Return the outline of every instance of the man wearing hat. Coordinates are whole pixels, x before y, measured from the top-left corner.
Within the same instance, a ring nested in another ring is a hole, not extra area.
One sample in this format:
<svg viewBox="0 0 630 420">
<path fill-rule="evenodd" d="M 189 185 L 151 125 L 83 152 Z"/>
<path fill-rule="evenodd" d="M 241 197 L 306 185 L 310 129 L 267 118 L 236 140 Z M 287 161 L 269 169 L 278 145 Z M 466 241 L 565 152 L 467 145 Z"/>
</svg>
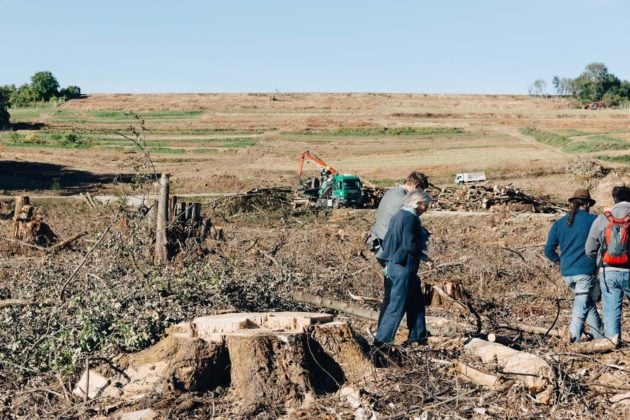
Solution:
<svg viewBox="0 0 630 420">
<path fill-rule="evenodd" d="M 595 203 L 587 189 L 578 189 L 568 200 L 570 207 L 569 212 L 554 223 L 549 232 L 545 249 L 545 256 L 554 263 L 560 263 L 560 271 L 564 281 L 573 291 L 575 295 L 571 322 L 569 328 L 571 342 L 579 342 L 585 325 L 589 325 L 590 332 L 594 338 L 601 338 L 603 330 L 602 322 L 595 305 L 601 294 L 601 290 L 595 274 L 596 270 L 596 259 L 587 255 L 584 250 L 591 226 L 597 217 L 588 211 Z M 557 253 L 559 247 L 561 255 Z"/>
</svg>

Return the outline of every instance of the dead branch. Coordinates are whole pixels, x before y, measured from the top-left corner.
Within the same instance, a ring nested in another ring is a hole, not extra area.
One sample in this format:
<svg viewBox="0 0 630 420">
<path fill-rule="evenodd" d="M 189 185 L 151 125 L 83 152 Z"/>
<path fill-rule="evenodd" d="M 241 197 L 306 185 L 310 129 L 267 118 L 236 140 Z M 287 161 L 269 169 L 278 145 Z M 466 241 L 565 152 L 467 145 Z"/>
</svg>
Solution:
<svg viewBox="0 0 630 420">
<path fill-rule="evenodd" d="M 500 377 L 484 372 L 473 367 L 463 362 L 459 361 L 453 361 L 453 368 L 456 372 L 460 374 L 470 381 L 479 385 L 493 389 L 497 389 L 502 383 L 502 379 Z"/>
<path fill-rule="evenodd" d="M 583 342 L 573 343 L 569 345 L 569 349 L 574 352 L 578 353 L 587 354 L 606 353 L 611 351 L 618 347 L 619 342 L 617 336 L 612 338 L 607 338 L 599 339 L 587 342 Z"/>
<path fill-rule="evenodd" d="M 73 236 L 48 248 L 47 250 L 49 253 L 53 253 L 53 254 L 67 246 L 78 239 L 82 237 L 87 235 L 89 233 L 86 231 L 84 231 Z"/>
<path fill-rule="evenodd" d="M 59 298 L 61 300 L 63 300 L 64 293 L 67 286 L 74 278 L 86 262 L 89 257 L 96 248 L 97 248 L 107 235 L 113 225 L 116 221 L 118 217 L 115 217 L 106 229 L 99 239 L 90 249 L 86 254 L 80 264 L 76 268 L 68 279 L 64 283 L 60 291 Z"/>
<path fill-rule="evenodd" d="M 34 301 L 22 299 L 6 299 L 4 300 L 0 300 L 0 309 L 16 306 L 22 306 L 41 305 L 48 306 L 54 304 L 54 302 L 49 300 L 39 301 Z"/>
</svg>

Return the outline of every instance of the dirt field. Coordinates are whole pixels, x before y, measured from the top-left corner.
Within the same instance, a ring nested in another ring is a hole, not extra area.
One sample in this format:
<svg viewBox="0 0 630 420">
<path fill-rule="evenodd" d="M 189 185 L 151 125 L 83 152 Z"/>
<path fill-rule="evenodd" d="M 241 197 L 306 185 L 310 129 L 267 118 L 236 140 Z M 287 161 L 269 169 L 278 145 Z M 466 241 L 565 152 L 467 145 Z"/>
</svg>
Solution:
<svg viewBox="0 0 630 420">
<path fill-rule="evenodd" d="M 627 125 L 628 111 L 574 109 L 566 100 L 543 99 L 521 96 L 366 94 L 240 94 L 120 95 L 91 95 L 85 99 L 71 101 L 58 108 L 12 109 L 12 120 L 25 130 L 0 135 L 2 173 L 13 173 L 16 161 L 31 176 L 0 179 L 0 190 L 19 191 L 23 184 L 42 191 L 62 192 L 92 185 L 98 190 L 117 190 L 112 180 L 117 174 L 132 173 L 140 158 L 137 147 L 116 133 L 129 134 L 129 125 L 137 125 L 124 112 L 134 111 L 145 119 L 145 141 L 158 171 L 171 171 L 174 175 L 174 188 L 176 193 L 231 192 L 272 185 L 296 185 L 297 155 L 307 148 L 342 172 L 357 174 L 380 185 L 391 185 L 400 180 L 412 169 L 424 170 L 437 184 L 450 184 L 456 172 L 485 170 L 491 182 L 505 183 L 518 181 L 519 186 L 550 194 L 559 194 L 558 187 L 571 191 L 577 184 L 573 178 L 564 176 L 568 163 L 578 156 L 610 155 L 621 161 L 630 131 Z M 578 150 L 564 151 L 562 147 L 547 144 L 521 132 L 524 127 L 567 137 L 569 142 L 583 144 Z M 80 145 L 58 140 L 69 133 L 79 136 Z M 33 172 L 43 175 L 33 180 Z"/>
</svg>

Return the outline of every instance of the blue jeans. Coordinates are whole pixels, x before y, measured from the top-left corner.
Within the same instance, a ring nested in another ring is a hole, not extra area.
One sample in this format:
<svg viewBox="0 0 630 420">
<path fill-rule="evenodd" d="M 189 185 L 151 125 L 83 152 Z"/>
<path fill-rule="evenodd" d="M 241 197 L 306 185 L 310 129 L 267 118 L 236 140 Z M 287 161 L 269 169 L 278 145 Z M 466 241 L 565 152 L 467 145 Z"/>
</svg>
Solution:
<svg viewBox="0 0 630 420">
<path fill-rule="evenodd" d="M 591 333 L 594 338 L 603 338 L 603 334 L 604 328 L 600 317 L 597 310 L 596 304 L 601 294 L 600 288 L 595 275 L 582 274 L 584 275 L 567 276 L 562 278 L 567 286 L 572 289 L 575 295 L 571 322 L 569 328 L 571 338 L 571 342 L 579 342 L 584 329 L 584 325 L 588 325 Z"/>
<path fill-rule="evenodd" d="M 426 338 L 425 309 L 424 298 L 420 286 L 420 280 L 417 275 L 418 263 L 409 258 L 405 266 L 391 262 L 387 263 L 387 272 L 392 285 L 387 291 L 381 311 L 381 315 L 375 338 L 377 342 L 389 343 L 393 342 L 400 323 L 405 312 L 407 313 L 407 323 L 409 330 L 408 341 L 413 342 L 421 341 Z"/>
<path fill-rule="evenodd" d="M 622 303 L 624 294 L 630 298 L 629 271 L 624 271 L 612 270 L 603 268 L 600 272 L 600 281 L 602 293 L 603 309 L 603 314 L 605 329 L 605 337 L 611 338 L 620 336 L 621 328 Z"/>
</svg>

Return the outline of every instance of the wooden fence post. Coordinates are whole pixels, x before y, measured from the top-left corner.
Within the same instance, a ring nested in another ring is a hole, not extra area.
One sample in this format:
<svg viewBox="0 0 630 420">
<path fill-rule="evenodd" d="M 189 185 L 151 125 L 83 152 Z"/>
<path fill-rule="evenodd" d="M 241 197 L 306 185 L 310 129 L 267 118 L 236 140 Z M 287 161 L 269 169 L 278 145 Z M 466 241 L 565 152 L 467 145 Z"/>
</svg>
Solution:
<svg viewBox="0 0 630 420">
<path fill-rule="evenodd" d="M 167 263 L 168 257 L 168 252 L 167 247 L 168 243 L 166 230 L 169 218 L 169 180 L 170 174 L 166 173 L 163 173 L 159 181 L 160 189 L 157 213 L 156 232 L 156 238 L 154 258 L 154 265 L 163 265 Z"/>
</svg>

